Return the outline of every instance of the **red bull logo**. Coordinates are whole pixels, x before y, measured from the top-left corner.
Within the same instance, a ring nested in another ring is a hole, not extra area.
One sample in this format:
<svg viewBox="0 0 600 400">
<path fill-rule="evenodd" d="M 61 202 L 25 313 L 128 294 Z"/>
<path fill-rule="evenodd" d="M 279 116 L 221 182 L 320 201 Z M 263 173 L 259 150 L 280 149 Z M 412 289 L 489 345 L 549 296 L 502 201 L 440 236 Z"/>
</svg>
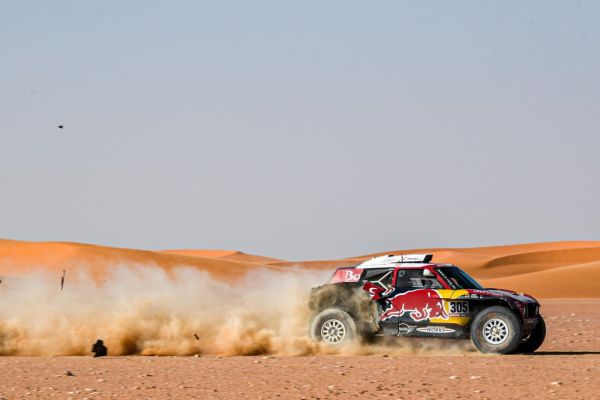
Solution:
<svg viewBox="0 0 600 400">
<path fill-rule="evenodd" d="M 409 313 L 410 318 L 417 322 L 435 318 L 448 319 L 449 315 L 444 308 L 444 304 L 442 299 L 437 291 L 433 289 L 418 289 L 393 295 L 391 290 L 386 290 L 367 281 L 362 288 L 367 291 L 373 300 L 385 300 L 389 305 L 382 314 L 380 318 L 383 321 L 393 317 L 400 317 L 406 313 Z M 391 293 L 392 297 L 385 297 Z"/>
<path fill-rule="evenodd" d="M 361 272 L 354 269 L 341 268 L 336 270 L 329 283 L 347 282 L 352 283 L 360 281 Z"/>
</svg>

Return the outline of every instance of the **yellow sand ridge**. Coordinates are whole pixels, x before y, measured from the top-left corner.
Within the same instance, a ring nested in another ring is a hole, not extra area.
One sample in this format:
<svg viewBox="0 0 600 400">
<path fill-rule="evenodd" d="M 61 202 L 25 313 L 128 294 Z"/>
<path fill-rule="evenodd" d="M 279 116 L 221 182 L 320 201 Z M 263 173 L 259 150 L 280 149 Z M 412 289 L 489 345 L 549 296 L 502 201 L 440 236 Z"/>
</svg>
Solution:
<svg viewBox="0 0 600 400">
<path fill-rule="evenodd" d="M 283 271 L 293 266 L 314 270 L 332 270 L 339 266 L 352 265 L 374 256 L 386 254 L 431 253 L 435 262 L 457 264 L 487 287 L 506 288 L 544 298 L 576 297 L 581 298 L 600 298 L 600 241 L 567 241 L 470 248 L 439 248 L 400 250 L 377 253 L 337 260 L 301 261 L 288 261 L 230 250 L 181 249 L 157 251 L 129 249 L 68 242 L 31 242 L 11 240 L 0 240 L 0 276 L 22 275 L 40 269 L 62 273 L 62 270 L 86 269 L 94 278 L 101 279 L 115 266 L 153 266 L 169 270 L 182 266 L 196 268 L 207 272 L 217 280 L 234 281 L 250 272 L 262 268 L 279 271 Z"/>
</svg>

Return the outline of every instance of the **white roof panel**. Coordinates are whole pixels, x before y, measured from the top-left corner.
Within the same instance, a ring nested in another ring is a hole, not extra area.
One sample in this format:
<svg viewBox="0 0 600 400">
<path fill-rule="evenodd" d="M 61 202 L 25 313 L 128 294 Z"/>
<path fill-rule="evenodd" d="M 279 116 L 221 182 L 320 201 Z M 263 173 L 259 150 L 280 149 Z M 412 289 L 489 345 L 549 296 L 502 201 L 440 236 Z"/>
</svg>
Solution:
<svg viewBox="0 0 600 400">
<path fill-rule="evenodd" d="M 411 263 L 409 266 L 417 266 L 413 263 L 419 263 L 420 266 L 427 265 L 426 263 L 431 260 L 432 256 L 431 254 L 410 254 L 406 255 L 390 255 L 375 257 L 360 264 L 355 268 L 383 268 L 387 266 L 391 267 L 397 264 Z"/>
</svg>

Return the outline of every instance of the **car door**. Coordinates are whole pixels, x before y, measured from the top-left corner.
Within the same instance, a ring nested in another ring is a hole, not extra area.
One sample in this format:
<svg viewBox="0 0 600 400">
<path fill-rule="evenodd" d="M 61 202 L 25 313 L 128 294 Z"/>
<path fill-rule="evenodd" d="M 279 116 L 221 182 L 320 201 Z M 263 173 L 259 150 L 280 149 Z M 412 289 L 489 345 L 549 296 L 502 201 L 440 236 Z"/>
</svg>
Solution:
<svg viewBox="0 0 600 400">
<path fill-rule="evenodd" d="M 431 334 L 433 329 L 429 326 L 432 320 L 443 320 L 448 317 L 444 300 L 445 295 L 450 297 L 452 290 L 445 294 L 444 286 L 432 272 L 425 268 L 404 268 L 400 267 L 394 271 L 393 290 L 386 294 L 382 312 L 380 316 L 380 324 L 395 325 L 398 335 L 424 335 Z"/>
<path fill-rule="evenodd" d="M 394 289 L 392 284 L 394 271 L 392 268 L 383 268 L 381 269 L 375 269 L 367 270 L 364 275 L 361 282 L 364 290 L 368 293 L 370 298 L 374 301 L 377 309 L 377 313 L 379 320 L 378 322 L 384 333 L 393 335 L 397 334 L 398 320 L 390 319 L 383 321 L 379 318 L 385 307 L 387 307 L 387 294 L 391 293 Z"/>
</svg>

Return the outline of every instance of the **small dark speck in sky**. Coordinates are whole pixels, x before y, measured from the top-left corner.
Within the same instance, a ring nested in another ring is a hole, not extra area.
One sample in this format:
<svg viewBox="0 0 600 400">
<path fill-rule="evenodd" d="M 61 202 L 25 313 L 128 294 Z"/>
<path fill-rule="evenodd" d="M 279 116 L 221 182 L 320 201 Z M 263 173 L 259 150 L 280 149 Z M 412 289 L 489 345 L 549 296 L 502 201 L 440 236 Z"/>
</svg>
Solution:
<svg viewBox="0 0 600 400">
<path fill-rule="evenodd" d="M 63 129 L 64 125 L 58 125 L 59 130 L 60 129 Z"/>
</svg>

